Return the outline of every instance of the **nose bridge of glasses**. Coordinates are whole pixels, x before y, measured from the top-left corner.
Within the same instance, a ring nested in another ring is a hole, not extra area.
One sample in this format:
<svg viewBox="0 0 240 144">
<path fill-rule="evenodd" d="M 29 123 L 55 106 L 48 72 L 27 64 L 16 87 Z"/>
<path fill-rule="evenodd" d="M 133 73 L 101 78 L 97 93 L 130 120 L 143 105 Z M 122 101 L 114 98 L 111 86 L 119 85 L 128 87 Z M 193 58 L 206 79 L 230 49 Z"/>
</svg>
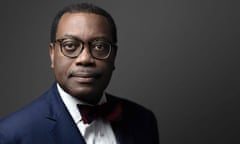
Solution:
<svg viewBox="0 0 240 144">
<path fill-rule="evenodd" d="M 81 43 L 82 45 L 80 47 L 81 51 L 80 49 L 78 56 L 76 57 L 79 58 L 79 57 L 84 59 L 89 58 L 87 59 L 91 58 L 89 59 L 94 58 L 92 56 L 90 47 L 89 43 L 85 43 L 83 42 Z"/>
</svg>

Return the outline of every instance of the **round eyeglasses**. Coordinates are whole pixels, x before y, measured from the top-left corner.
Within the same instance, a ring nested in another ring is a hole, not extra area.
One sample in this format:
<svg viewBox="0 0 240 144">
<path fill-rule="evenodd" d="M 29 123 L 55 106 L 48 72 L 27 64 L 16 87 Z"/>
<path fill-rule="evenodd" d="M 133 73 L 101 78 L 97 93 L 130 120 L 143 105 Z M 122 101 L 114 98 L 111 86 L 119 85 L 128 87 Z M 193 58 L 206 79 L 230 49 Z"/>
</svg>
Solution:
<svg viewBox="0 0 240 144">
<path fill-rule="evenodd" d="M 64 56 L 71 58 L 75 58 L 79 56 L 83 49 L 85 44 L 82 40 L 75 38 L 64 38 L 62 39 L 57 39 L 54 43 L 59 42 L 61 51 Z M 102 60 L 106 59 L 110 56 L 112 49 L 112 47 L 116 47 L 116 45 L 108 41 L 100 39 L 96 39 L 88 42 L 89 51 L 90 53 L 93 58 Z"/>
</svg>

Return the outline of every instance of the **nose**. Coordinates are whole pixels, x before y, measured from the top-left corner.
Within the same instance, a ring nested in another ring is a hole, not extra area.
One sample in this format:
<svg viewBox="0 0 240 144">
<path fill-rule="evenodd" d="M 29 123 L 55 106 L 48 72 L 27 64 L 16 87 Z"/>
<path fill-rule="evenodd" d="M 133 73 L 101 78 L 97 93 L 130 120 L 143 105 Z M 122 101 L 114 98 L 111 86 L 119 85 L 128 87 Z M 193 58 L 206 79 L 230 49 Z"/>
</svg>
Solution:
<svg viewBox="0 0 240 144">
<path fill-rule="evenodd" d="M 91 55 L 88 48 L 86 48 L 86 45 L 78 56 L 75 61 L 76 63 L 76 65 L 87 66 L 92 66 L 94 63 L 94 59 Z"/>
</svg>

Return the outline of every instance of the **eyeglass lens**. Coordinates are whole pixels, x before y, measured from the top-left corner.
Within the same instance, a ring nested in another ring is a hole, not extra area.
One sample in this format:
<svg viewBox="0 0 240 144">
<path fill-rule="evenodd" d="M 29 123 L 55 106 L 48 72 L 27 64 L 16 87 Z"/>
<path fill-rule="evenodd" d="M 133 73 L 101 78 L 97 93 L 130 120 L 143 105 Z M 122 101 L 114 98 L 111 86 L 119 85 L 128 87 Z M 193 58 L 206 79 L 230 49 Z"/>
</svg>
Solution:
<svg viewBox="0 0 240 144">
<path fill-rule="evenodd" d="M 77 57 L 82 51 L 84 47 L 84 42 L 79 40 L 67 38 L 62 40 L 58 42 L 60 42 L 61 50 L 64 55 L 68 57 L 73 58 Z M 111 52 L 111 43 L 108 42 L 103 40 L 93 40 L 95 41 L 90 41 L 88 44 L 89 49 L 91 54 L 94 58 L 100 59 L 104 59 L 108 58 Z"/>
</svg>

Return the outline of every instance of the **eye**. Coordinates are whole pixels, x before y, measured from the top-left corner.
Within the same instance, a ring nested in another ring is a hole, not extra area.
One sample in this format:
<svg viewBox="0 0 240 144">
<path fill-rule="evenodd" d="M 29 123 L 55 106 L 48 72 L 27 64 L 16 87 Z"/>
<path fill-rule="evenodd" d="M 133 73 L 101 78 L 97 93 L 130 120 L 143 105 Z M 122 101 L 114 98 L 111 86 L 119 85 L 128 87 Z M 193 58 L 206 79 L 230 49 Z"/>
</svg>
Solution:
<svg viewBox="0 0 240 144">
<path fill-rule="evenodd" d="M 78 42 L 70 41 L 64 41 L 62 44 L 62 48 L 67 51 L 74 51 L 78 48 L 80 44 Z"/>
<path fill-rule="evenodd" d="M 104 51 L 109 49 L 110 45 L 108 43 L 104 42 L 96 42 L 92 44 L 92 47 L 94 51 Z"/>
</svg>

